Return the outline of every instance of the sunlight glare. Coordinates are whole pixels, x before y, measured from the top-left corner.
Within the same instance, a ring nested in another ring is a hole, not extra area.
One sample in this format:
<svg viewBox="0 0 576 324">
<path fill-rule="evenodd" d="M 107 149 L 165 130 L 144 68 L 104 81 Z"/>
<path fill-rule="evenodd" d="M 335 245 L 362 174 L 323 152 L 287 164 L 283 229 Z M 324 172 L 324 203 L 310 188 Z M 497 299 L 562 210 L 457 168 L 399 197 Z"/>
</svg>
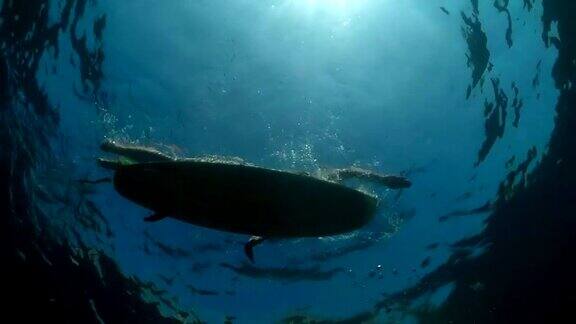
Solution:
<svg viewBox="0 0 576 324">
<path fill-rule="evenodd" d="M 309 15 L 326 14 L 333 16 L 342 16 L 351 14 L 351 11 L 357 10 L 361 3 L 366 1 L 354 0 L 289 0 L 290 6 L 305 14 Z"/>
</svg>

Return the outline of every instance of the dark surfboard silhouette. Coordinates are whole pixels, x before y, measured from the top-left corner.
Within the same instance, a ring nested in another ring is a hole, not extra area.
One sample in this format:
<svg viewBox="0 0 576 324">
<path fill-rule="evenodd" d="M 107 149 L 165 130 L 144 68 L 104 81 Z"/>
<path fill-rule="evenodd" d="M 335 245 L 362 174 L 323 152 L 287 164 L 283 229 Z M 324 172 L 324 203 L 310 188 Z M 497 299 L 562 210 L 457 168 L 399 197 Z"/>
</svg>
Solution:
<svg viewBox="0 0 576 324">
<path fill-rule="evenodd" d="M 288 172 L 238 164 L 190 161 L 182 161 L 141 163 L 123 166 L 117 169 L 114 176 L 114 188 L 124 197 L 151 210 L 154 214 L 147 219 L 152 221 L 170 217 L 196 225 L 231 232 L 271 238 L 315 237 L 341 234 L 360 228 L 371 220 L 379 203 L 375 197 L 345 186 L 304 175 Z"/>
</svg>

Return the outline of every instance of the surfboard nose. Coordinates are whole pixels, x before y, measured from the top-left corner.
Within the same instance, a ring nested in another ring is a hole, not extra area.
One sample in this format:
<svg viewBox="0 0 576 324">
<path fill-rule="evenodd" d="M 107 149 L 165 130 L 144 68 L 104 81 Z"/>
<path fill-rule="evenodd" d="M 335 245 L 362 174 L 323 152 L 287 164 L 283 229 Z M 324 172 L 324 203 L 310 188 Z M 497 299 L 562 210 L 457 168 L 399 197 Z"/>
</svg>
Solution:
<svg viewBox="0 0 576 324">
<path fill-rule="evenodd" d="M 151 167 L 147 167 L 140 165 L 139 167 L 129 166 L 121 167 L 115 172 L 114 179 L 114 186 L 117 192 L 124 197 L 136 203 L 155 211 L 160 211 L 166 208 L 165 203 L 171 200 L 165 198 L 169 193 L 165 187 L 165 182 L 166 175 L 161 173 L 158 169 Z"/>
</svg>

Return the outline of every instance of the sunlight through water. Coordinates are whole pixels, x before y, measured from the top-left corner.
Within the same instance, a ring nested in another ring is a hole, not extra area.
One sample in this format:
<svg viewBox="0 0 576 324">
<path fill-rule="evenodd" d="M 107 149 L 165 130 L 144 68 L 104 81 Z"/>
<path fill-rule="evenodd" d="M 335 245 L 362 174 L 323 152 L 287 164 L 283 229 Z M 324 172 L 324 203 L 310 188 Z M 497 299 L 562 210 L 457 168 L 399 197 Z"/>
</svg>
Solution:
<svg viewBox="0 0 576 324">
<path fill-rule="evenodd" d="M 328 17 L 340 19 L 356 14 L 361 10 L 365 8 L 368 1 L 364 0 L 359 0 L 355 1 L 349 0 L 289 0 L 282 2 L 281 6 L 292 9 L 299 14 L 304 15 L 310 18 L 316 18 L 320 17 L 324 18 Z"/>
</svg>

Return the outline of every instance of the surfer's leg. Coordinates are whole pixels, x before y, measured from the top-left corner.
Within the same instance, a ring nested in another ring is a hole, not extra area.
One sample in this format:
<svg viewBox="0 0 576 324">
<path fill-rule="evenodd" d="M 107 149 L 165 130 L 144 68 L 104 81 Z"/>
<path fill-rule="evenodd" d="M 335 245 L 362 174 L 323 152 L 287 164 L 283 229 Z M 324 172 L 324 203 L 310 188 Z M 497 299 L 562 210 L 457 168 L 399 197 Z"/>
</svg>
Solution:
<svg viewBox="0 0 576 324">
<path fill-rule="evenodd" d="M 244 251 L 249 260 L 253 263 L 255 262 L 254 259 L 253 248 L 261 243 L 267 239 L 262 237 L 256 236 L 252 236 L 249 240 L 244 246 Z"/>
<path fill-rule="evenodd" d="M 106 141 L 102 143 L 100 147 L 103 151 L 111 153 L 120 155 L 125 157 L 136 162 L 151 162 L 170 161 L 174 161 L 173 158 L 153 148 L 146 147 L 133 145 L 122 145 L 110 140 L 106 140 Z"/>
<path fill-rule="evenodd" d="M 342 181 L 347 179 L 354 178 L 370 181 L 387 187 L 393 189 L 398 189 L 407 188 L 411 186 L 411 182 L 405 177 L 398 175 L 385 175 L 381 174 L 368 170 L 363 169 L 356 167 L 352 167 L 348 168 L 338 169 L 333 169 L 329 174 L 329 179 L 334 178 L 338 181 Z"/>
</svg>

